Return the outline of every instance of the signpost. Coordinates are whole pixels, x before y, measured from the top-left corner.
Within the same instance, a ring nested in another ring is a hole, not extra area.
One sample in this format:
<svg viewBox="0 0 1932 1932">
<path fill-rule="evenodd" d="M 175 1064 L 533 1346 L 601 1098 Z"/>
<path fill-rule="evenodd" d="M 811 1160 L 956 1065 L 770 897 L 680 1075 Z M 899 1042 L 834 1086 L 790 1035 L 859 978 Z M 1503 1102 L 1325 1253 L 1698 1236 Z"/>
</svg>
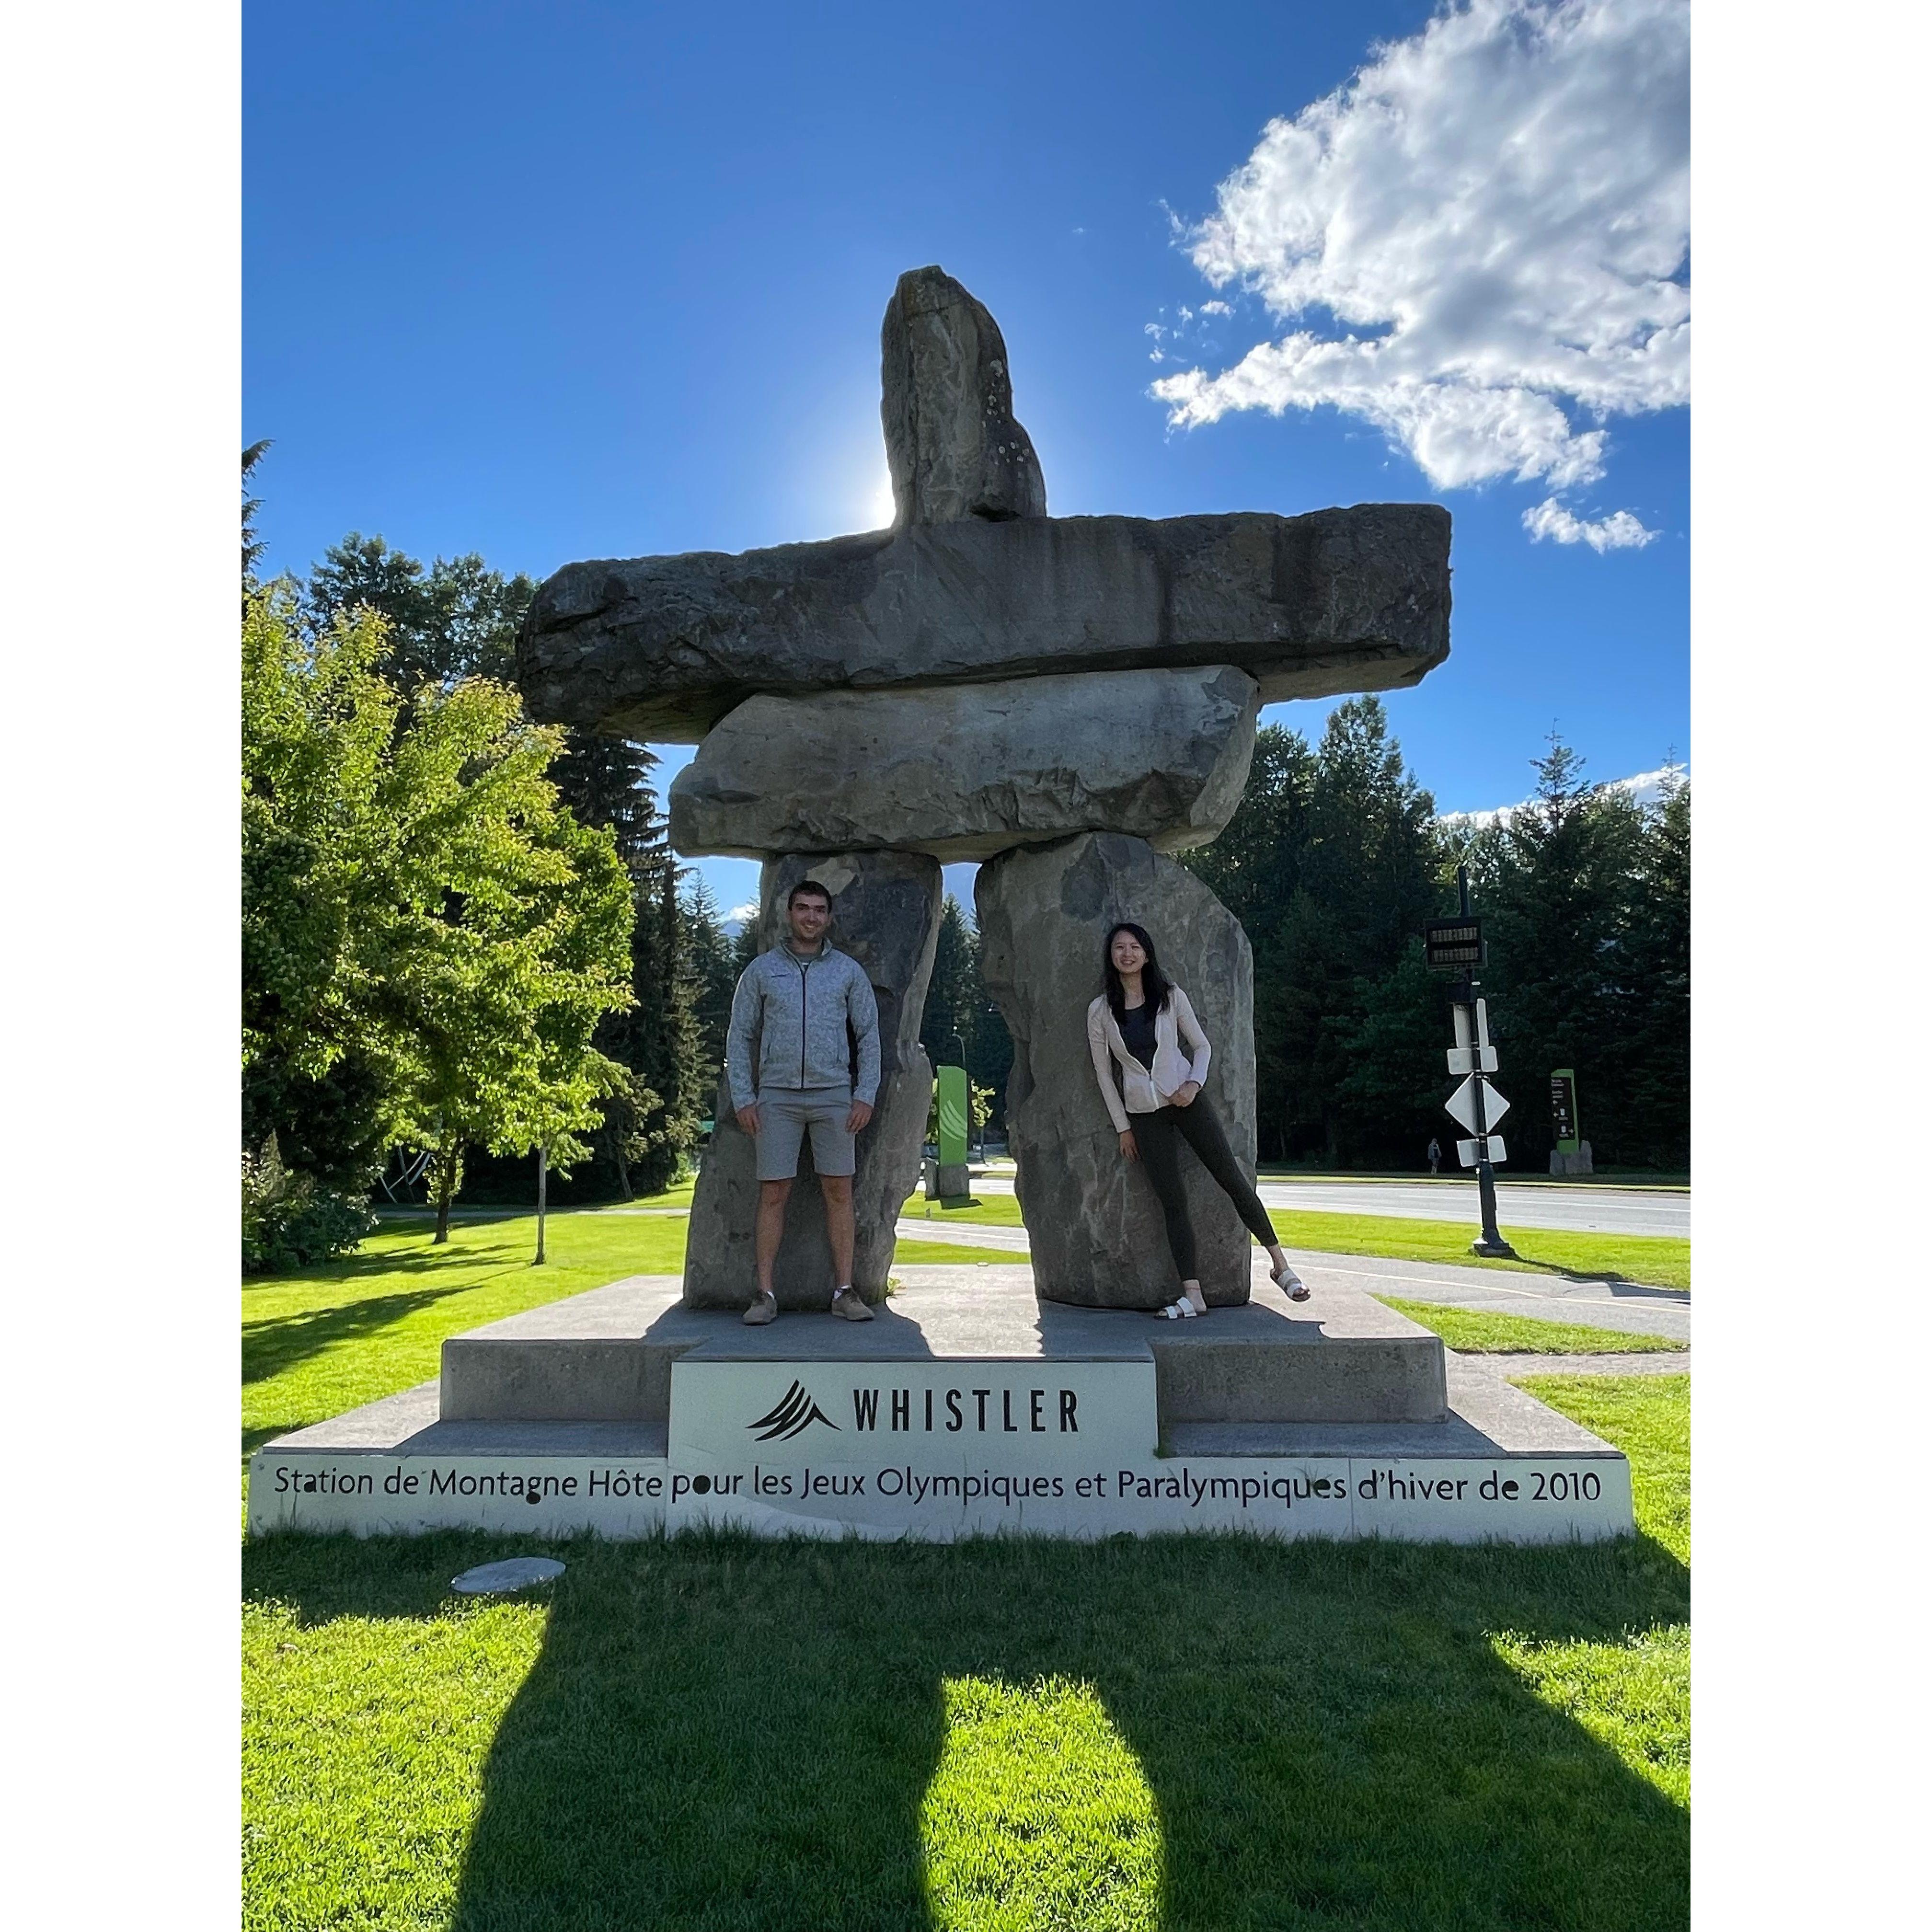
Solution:
<svg viewBox="0 0 1932 1932">
<path fill-rule="evenodd" d="M 1481 922 L 1472 914 L 1466 868 L 1458 867 L 1460 913 L 1456 920 L 1428 922 L 1424 938 L 1429 970 L 1460 974 L 1461 985 L 1451 991 L 1456 1044 L 1448 1053 L 1448 1071 L 1465 1077 L 1444 1106 L 1467 1135 L 1456 1142 L 1460 1162 L 1477 1171 L 1482 1232 L 1471 1248 L 1478 1256 L 1514 1258 L 1514 1251 L 1502 1238 L 1497 1226 L 1493 1168 L 1507 1160 L 1504 1142 L 1494 1130 L 1510 1104 L 1485 1076 L 1497 1070 L 1497 1053 L 1489 1037 L 1486 1007 L 1475 974 L 1487 962 Z"/>
</svg>

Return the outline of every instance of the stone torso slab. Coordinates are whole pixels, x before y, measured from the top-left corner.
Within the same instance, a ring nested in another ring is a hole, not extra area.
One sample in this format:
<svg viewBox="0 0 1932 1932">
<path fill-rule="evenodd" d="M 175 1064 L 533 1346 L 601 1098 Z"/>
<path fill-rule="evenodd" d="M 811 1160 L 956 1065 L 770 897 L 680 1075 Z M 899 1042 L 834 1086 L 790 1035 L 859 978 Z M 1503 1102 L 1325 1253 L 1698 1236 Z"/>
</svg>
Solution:
<svg viewBox="0 0 1932 1932">
<path fill-rule="evenodd" d="M 1015 845 L 1043 842 L 1087 829 L 1127 832 L 1169 851 L 1206 843 L 1219 833 L 1238 804 L 1250 761 L 1260 693 L 1254 680 L 1230 667 L 1043 677 L 895 693 L 834 692 L 808 698 L 752 698 L 710 733 L 670 790 L 670 837 L 685 855 L 844 850 L 870 843 L 925 853 L 946 862 L 984 860 Z"/>
</svg>

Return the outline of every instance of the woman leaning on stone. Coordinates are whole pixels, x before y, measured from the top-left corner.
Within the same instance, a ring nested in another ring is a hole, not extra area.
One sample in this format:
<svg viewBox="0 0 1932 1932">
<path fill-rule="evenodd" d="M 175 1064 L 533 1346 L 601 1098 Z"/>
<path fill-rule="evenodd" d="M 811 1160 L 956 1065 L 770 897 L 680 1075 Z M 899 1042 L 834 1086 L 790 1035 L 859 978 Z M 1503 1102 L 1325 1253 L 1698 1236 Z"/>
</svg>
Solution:
<svg viewBox="0 0 1932 1932">
<path fill-rule="evenodd" d="M 1169 1246 L 1182 1282 L 1182 1295 L 1158 1312 L 1160 1319 L 1196 1318 L 1208 1312 L 1197 1269 L 1196 1238 L 1187 1209 L 1180 1166 L 1180 1144 L 1185 1140 L 1270 1256 L 1272 1277 L 1293 1301 L 1306 1300 L 1310 1292 L 1295 1274 L 1280 1246 L 1266 1208 L 1241 1168 L 1203 1091 L 1211 1049 L 1185 992 L 1161 972 L 1152 939 L 1138 925 L 1122 922 L 1109 931 L 1102 963 L 1105 990 L 1088 1007 L 1088 1034 L 1095 1073 L 1126 1159 L 1140 1161 L 1162 1206 Z"/>
</svg>

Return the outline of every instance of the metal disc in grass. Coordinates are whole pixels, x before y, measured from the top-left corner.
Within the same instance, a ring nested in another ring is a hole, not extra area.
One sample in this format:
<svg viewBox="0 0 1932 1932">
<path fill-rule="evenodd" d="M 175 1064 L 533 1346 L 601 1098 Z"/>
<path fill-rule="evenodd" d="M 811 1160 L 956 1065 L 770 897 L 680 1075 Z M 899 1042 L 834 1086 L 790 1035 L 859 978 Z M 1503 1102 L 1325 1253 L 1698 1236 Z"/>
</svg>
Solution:
<svg viewBox="0 0 1932 1932">
<path fill-rule="evenodd" d="M 452 1588 L 461 1594 L 478 1594 L 514 1592 L 561 1576 L 566 1567 L 562 1562 L 550 1558 L 524 1557 L 490 1563 L 464 1572 L 452 1580 Z"/>
</svg>

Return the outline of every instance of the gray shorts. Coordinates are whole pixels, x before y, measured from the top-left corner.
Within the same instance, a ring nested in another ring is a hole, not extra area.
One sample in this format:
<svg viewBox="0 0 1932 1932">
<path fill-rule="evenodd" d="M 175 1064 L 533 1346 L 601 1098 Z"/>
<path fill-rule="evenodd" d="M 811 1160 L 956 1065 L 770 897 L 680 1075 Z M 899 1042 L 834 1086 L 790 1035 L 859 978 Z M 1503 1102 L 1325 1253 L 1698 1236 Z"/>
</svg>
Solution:
<svg viewBox="0 0 1932 1932">
<path fill-rule="evenodd" d="M 853 1100 L 850 1086 L 791 1090 L 765 1090 L 757 1096 L 763 1125 L 756 1138 L 758 1178 L 762 1181 L 795 1178 L 802 1141 L 809 1131 L 814 1168 L 819 1175 L 851 1176 L 856 1168 L 855 1136 L 845 1128 Z"/>
</svg>

